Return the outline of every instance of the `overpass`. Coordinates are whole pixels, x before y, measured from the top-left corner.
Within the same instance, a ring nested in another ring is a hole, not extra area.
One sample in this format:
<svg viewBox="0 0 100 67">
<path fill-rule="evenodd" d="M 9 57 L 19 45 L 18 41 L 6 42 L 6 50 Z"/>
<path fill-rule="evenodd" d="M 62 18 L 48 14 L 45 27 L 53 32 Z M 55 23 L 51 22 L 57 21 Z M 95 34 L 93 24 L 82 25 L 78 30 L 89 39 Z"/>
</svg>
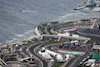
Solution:
<svg viewBox="0 0 100 67">
<path fill-rule="evenodd" d="M 47 37 L 58 38 L 58 40 L 59 42 L 62 37 L 64 38 L 71 39 L 81 40 L 85 40 L 85 42 L 84 42 L 85 44 L 88 40 L 92 39 L 90 38 L 81 37 L 69 36 L 57 35 L 44 34 L 40 34 L 39 29 L 38 31 L 38 27 L 36 27 L 34 31 L 37 36 L 36 38 L 39 38 L 39 36 L 42 41 L 43 37 Z M 53 30 L 52 29 L 52 31 L 53 31 Z"/>
<path fill-rule="evenodd" d="M 59 42 L 62 37 L 65 38 L 70 39 L 83 40 L 87 41 L 91 39 L 91 38 L 79 37 L 69 36 L 65 36 L 61 35 L 63 36 L 59 35 L 53 35 L 43 34 L 42 36 L 41 34 L 41 39 L 42 41 L 43 37 L 47 37 L 58 38 L 58 40 Z"/>
<path fill-rule="evenodd" d="M 38 29 L 38 28 L 37 26 L 34 30 L 34 33 L 37 35 L 36 38 L 40 37 L 41 35 Z"/>
</svg>

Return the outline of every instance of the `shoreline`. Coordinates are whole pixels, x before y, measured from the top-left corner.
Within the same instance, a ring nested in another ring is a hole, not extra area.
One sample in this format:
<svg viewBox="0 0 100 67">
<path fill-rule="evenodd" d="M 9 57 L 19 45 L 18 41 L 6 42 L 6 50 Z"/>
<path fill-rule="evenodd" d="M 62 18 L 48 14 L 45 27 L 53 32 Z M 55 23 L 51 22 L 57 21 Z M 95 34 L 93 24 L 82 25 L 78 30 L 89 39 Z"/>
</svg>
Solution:
<svg viewBox="0 0 100 67">
<path fill-rule="evenodd" d="M 62 22 L 58 21 L 53 21 L 45 23 L 42 24 L 35 27 L 34 28 L 33 30 L 34 34 L 33 32 L 34 35 L 30 37 L 29 37 L 26 39 L 21 40 L 17 42 L 6 44 L 4 46 L 4 44 L 0 46 L 0 47 L 10 45 L 22 43 L 24 43 L 26 40 L 27 42 L 33 40 L 31 39 L 38 38 L 40 35 L 41 37 L 41 34 L 38 29 L 38 27 L 40 27 L 42 25 L 48 26 L 49 24 L 49 26 L 55 24 L 61 24 L 74 21 L 78 21 L 87 20 L 87 19 L 77 19 L 75 20 L 67 20 Z M 91 18 L 87 18 L 89 19 Z M 99 16 L 99 18 L 100 18 L 100 17 Z"/>
<path fill-rule="evenodd" d="M 28 41 L 34 38 L 38 37 L 39 36 L 35 33 L 36 34 L 32 33 L 35 34 L 31 36 L 26 38 L 27 39 L 20 40 L 15 42 L 9 43 L 4 43 L 6 44 L 1 43 L 0 46 L 10 45 L 22 42 L 27 40 Z M 72 20 L 61 21 L 63 22 L 59 21 L 52 21 L 45 23 L 42 24 L 43 25 L 47 25 L 51 24 L 51 25 L 55 23 L 58 24 L 60 24 L 73 21 L 80 21 L 89 19 L 91 18 L 86 18 L 88 19 L 77 19 L 75 20 L 76 19 Z M 38 26 L 34 27 L 33 31 L 36 29 L 34 28 L 41 26 L 41 24 L 39 24 Z M 99 18 L 100 18 L 100 17 L 96 17 Z"/>
<path fill-rule="evenodd" d="M 25 46 L 25 43 L 27 48 L 25 48 L 24 47 L 25 51 L 29 52 L 28 51 L 27 49 L 29 49 L 30 46 L 26 45 L 29 43 L 33 41 L 35 41 L 33 43 L 35 42 L 40 43 L 40 40 L 39 42 L 38 42 L 34 40 L 31 41 L 31 39 L 34 39 L 35 37 L 35 39 L 41 36 L 42 34 L 39 32 L 43 30 L 40 28 L 41 26 L 44 27 L 43 31 L 46 27 L 50 26 L 51 27 L 50 30 L 52 28 L 52 24 L 54 27 L 54 25 L 58 25 L 58 26 L 62 24 L 63 24 L 63 22 L 61 23 L 58 22 L 53 24 L 52 22 L 49 26 L 47 22 L 45 26 L 43 23 L 40 27 L 40 25 L 34 28 L 34 34 L 36 34 L 28 38 L 21 41 L 16 42 L 11 44 L 5 45 L 3 46 L 8 47 L 12 50 L 10 51 L 13 52 L 15 50 L 11 48 L 13 48 L 13 46 L 17 46 L 16 47 L 20 45 L 23 46 Z M 64 24 L 68 23 L 69 22 L 69 23 L 73 21 L 74 20 L 70 21 L 68 21 L 64 22 Z M 83 21 L 81 19 L 79 20 L 75 20 L 78 21 Z M 24 51 L 22 52 L 27 54 L 26 55 L 28 54 L 25 52 Z M 42 41 L 41 42 L 45 43 L 46 42 Z M 31 45 L 34 46 L 32 43 Z M 48 40 L 47 40 L 48 42 L 50 41 Z M 32 55 L 32 56 L 36 56 L 34 55 Z M 21 49 L 20 51 L 22 51 Z M 30 55 L 31 57 L 31 53 Z M 49 21 L 49 23 L 50 23 L 50 22 Z M 45 41 L 46 41 L 46 40 L 45 39 Z M 28 46 L 29 47 L 27 47 L 27 46 Z M 36 47 L 37 46 L 35 46 L 35 47 Z M 1 48 L 1 47 L 0 46 L 0 48 Z M 19 50 L 19 49 L 18 48 L 18 50 Z M 31 48 L 31 50 L 32 50 L 32 49 Z"/>
<path fill-rule="evenodd" d="M 38 26 L 34 27 L 33 31 L 34 33 L 33 33 L 34 35 L 30 37 L 28 37 L 27 39 L 24 39 L 13 43 L 9 43 L 9 44 L 2 45 L 0 47 L 4 46 L 3 47 L 6 47 L 7 45 L 13 45 L 13 44 L 21 44 L 21 43 L 24 43 L 30 41 L 31 39 L 38 38 L 41 35 L 38 29 L 38 33 L 35 30 L 37 30 L 38 27 L 41 26 L 41 25 L 38 25 Z M 66 20 L 66 21 L 60 22 L 60 21 L 51 21 L 46 23 L 44 23 L 42 25 L 46 25 L 46 26 L 50 24 L 52 25 L 52 24 L 62 24 L 63 23 L 71 22 L 71 21 L 80 21 L 81 19 L 76 19 L 76 20 Z M 38 33 L 39 33 L 39 34 Z"/>
<path fill-rule="evenodd" d="M 20 40 L 15 42 L 9 43 L 4 43 L 6 44 L 1 43 L 0 48 L 5 47 L 8 45 L 10 46 L 14 44 L 20 44 L 30 41 L 38 36 L 37 35 L 35 32 L 35 34 L 33 33 L 34 35 L 31 36 L 26 38 L 27 39 Z M 34 27 L 33 32 L 34 32 L 36 31 L 34 31 L 36 27 Z M 40 25 L 39 24 L 39 26 L 40 26 Z M 38 27 L 38 26 L 37 25 L 37 27 Z"/>
<path fill-rule="evenodd" d="M 29 37 L 26 39 L 21 40 L 16 42 L 6 44 L 2 44 L 1 43 L 0 48 L 6 47 L 8 44 L 10 46 L 14 44 L 19 44 L 30 41 L 32 39 L 36 38 L 36 35 L 32 35 L 34 36 Z"/>
</svg>

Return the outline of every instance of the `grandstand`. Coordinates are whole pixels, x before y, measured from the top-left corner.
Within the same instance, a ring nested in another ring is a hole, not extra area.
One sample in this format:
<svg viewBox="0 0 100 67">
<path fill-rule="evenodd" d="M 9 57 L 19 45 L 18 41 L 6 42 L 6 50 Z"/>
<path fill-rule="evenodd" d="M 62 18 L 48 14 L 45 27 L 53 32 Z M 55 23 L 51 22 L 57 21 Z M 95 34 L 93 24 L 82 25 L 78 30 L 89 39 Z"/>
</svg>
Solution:
<svg viewBox="0 0 100 67">
<path fill-rule="evenodd" d="M 91 27 L 92 28 L 80 29 L 76 32 L 79 33 L 79 34 L 89 36 L 100 37 L 100 25 L 98 25 L 97 19 L 90 21 L 93 23 Z"/>
<path fill-rule="evenodd" d="M 90 36 L 94 36 L 98 37 L 99 36 L 100 38 L 100 30 L 88 29 L 81 29 L 77 31 L 79 32 L 77 33 L 84 35 Z"/>
</svg>

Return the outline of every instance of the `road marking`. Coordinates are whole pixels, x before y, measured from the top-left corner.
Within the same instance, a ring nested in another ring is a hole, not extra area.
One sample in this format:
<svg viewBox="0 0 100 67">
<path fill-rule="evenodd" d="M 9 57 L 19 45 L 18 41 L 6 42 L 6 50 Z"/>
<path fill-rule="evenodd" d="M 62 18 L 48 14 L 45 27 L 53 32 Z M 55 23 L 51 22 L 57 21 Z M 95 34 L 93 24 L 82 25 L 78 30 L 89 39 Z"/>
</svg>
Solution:
<svg viewBox="0 0 100 67">
<path fill-rule="evenodd" d="M 75 58 L 75 56 L 74 56 L 68 60 L 62 67 L 64 67 L 68 64 L 71 59 Z"/>
<path fill-rule="evenodd" d="M 34 48 L 34 52 L 38 57 L 38 53 L 37 55 L 36 50 L 38 46 Z M 43 67 L 43 62 L 41 60 L 42 67 Z"/>
</svg>

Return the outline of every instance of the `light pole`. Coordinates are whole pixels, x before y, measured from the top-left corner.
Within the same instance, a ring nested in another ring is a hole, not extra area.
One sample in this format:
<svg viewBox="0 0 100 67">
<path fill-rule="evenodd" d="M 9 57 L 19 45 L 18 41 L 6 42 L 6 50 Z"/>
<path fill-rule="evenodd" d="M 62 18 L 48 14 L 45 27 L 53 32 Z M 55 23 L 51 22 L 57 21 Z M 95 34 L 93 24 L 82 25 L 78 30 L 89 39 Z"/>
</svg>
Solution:
<svg viewBox="0 0 100 67">
<path fill-rule="evenodd" d="M 100 59 L 100 41 L 99 43 L 99 61 Z"/>
</svg>

